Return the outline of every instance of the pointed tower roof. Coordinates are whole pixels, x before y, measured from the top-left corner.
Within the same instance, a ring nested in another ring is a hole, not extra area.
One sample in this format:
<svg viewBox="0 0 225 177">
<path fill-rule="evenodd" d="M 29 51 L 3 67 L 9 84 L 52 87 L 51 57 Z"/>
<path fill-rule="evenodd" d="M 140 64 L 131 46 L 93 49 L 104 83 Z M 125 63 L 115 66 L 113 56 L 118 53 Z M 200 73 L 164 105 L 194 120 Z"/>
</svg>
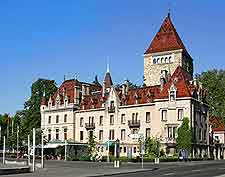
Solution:
<svg viewBox="0 0 225 177">
<path fill-rule="evenodd" d="M 106 88 L 111 88 L 111 87 L 113 84 L 110 73 L 108 71 L 106 74 L 103 82 L 104 82 Z"/>
<path fill-rule="evenodd" d="M 156 35 L 152 41 L 150 45 L 144 54 L 154 53 L 159 52 L 167 51 L 179 49 L 184 49 L 182 50 L 186 51 L 185 47 L 174 26 L 172 22 L 170 17 L 170 13 L 168 13 L 168 14 L 160 28 Z"/>
</svg>

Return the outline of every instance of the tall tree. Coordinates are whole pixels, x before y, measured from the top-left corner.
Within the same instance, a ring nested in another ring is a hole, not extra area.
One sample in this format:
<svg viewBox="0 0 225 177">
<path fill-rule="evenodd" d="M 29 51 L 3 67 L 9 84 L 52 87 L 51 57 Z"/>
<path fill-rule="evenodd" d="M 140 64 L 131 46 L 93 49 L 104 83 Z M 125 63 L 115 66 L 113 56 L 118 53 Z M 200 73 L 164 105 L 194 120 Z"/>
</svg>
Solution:
<svg viewBox="0 0 225 177">
<path fill-rule="evenodd" d="M 37 81 L 32 84 L 31 91 L 31 97 L 25 102 L 23 111 L 20 112 L 19 111 L 17 116 L 21 118 L 20 123 L 21 124 L 20 128 L 24 135 L 25 134 L 30 133 L 32 130 L 32 128 L 40 128 L 41 124 L 41 119 L 40 108 L 41 100 L 43 96 L 44 92 L 47 100 L 48 100 L 50 96 L 51 95 L 52 95 L 56 92 L 57 88 L 54 80 L 38 79 Z"/>
<path fill-rule="evenodd" d="M 192 135 L 191 130 L 189 124 L 189 119 L 186 117 L 184 118 L 183 119 L 182 125 L 178 128 L 178 135 L 176 139 L 177 147 L 178 150 L 185 149 L 189 152 L 191 151 Z"/>
<path fill-rule="evenodd" d="M 214 69 L 212 70 L 211 70 L 204 72 L 197 77 L 202 83 L 203 87 L 207 89 L 207 95 L 206 100 L 209 105 L 210 111 L 211 114 L 216 116 L 219 117 L 224 120 L 225 116 L 225 86 L 224 88 L 225 82 L 225 70 L 218 70 Z"/>
</svg>

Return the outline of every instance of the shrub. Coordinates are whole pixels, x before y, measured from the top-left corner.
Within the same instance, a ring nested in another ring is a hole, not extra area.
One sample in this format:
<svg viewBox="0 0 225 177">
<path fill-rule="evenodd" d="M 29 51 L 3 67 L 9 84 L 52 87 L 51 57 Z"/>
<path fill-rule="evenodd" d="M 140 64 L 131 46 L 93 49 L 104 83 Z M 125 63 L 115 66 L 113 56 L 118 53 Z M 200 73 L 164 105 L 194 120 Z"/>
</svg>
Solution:
<svg viewBox="0 0 225 177">
<path fill-rule="evenodd" d="M 90 161 L 90 156 L 85 154 L 83 156 L 82 154 L 79 158 L 80 161 Z"/>
</svg>

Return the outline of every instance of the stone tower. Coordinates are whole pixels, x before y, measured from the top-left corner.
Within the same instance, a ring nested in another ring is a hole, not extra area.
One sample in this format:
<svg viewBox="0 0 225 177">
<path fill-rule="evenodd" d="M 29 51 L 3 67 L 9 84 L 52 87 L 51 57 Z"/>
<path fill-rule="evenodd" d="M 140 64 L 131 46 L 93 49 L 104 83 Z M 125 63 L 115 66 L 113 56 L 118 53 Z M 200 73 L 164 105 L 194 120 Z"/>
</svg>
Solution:
<svg viewBox="0 0 225 177">
<path fill-rule="evenodd" d="M 183 67 L 191 76 L 192 78 L 193 74 L 193 60 L 187 51 L 172 22 L 170 16 L 169 12 L 168 14 L 156 35 L 152 41 L 150 45 L 144 54 L 144 82 L 146 86 L 149 86 L 160 85 L 160 78 L 164 75 L 164 77 L 169 78 L 170 75 L 172 75 L 176 68 L 179 66 Z M 165 76 L 166 73 L 167 76 Z"/>
</svg>

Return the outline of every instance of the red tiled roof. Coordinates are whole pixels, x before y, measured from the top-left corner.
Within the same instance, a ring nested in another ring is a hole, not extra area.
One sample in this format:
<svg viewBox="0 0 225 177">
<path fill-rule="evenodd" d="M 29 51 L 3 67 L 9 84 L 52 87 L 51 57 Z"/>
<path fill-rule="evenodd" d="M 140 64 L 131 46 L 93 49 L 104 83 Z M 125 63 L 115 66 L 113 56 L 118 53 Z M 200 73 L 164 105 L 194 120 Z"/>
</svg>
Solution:
<svg viewBox="0 0 225 177">
<path fill-rule="evenodd" d="M 128 93 L 126 97 L 124 97 L 121 95 L 120 95 L 122 103 L 123 104 L 128 105 L 141 104 L 153 102 L 155 97 L 159 94 L 160 90 L 160 87 L 158 86 L 151 86 L 149 87 L 145 87 L 134 89 L 129 89 Z"/>
<path fill-rule="evenodd" d="M 186 51 L 185 47 L 174 26 L 170 18 L 170 15 L 168 14 L 156 35 L 148 48 L 144 54 L 167 51 L 179 49 L 182 49 Z"/>
<path fill-rule="evenodd" d="M 121 104 L 124 105 L 129 105 L 140 104 L 149 103 L 153 102 L 155 97 L 159 94 L 160 90 L 160 87 L 158 86 L 153 86 L 149 87 L 145 87 L 134 89 L 132 89 L 130 88 L 127 95 L 122 95 L 122 91 L 118 89 L 115 89 L 121 101 Z M 87 109 L 94 109 L 101 108 L 103 103 L 105 102 L 108 96 L 104 97 L 102 97 L 102 93 L 100 93 L 98 94 L 86 96 L 80 105 L 80 109 L 86 110 Z"/>
<path fill-rule="evenodd" d="M 105 98 L 102 98 L 102 93 L 100 93 L 98 94 L 85 96 L 80 105 L 79 108 L 82 109 L 86 110 L 87 109 L 94 109 L 101 108 L 102 106 L 102 104 L 105 100 Z"/>
<path fill-rule="evenodd" d="M 79 82 L 78 80 L 70 79 L 72 80 L 67 80 L 62 83 L 55 94 L 53 95 L 52 99 L 53 103 L 52 105 L 56 104 L 55 103 L 56 98 L 58 94 L 59 94 L 61 102 L 62 105 L 63 103 L 63 99 L 64 101 L 65 96 L 67 96 L 69 100 L 69 103 L 74 103 L 75 91 L 75 86 L 80 86 L 80 88 L 83 82 Z M 87 84 L 90 86 L 89 89 L 90 92 L 95 91 L 101 90 L 101 86 L 99 86 L 92 84 L 84 83 Z"/>
<path fill-rule="evenodd" d="M 225 131 L 225 127 L 223 122 L 224 121 L 219 118 L 215 116 L 211 116 L 209 119 L 209 120 L 212 125 L 213 132 L 214 131 Z"/>
<path fill-rule="evenodd" d="M 191 85 L 189 81 L 192 79 L 191 77 L 182 67 L 178 66 L 169 80 L 164 86 L 162 91 L 160 93 L 157 98 L 161 99 L 166 98 L 168 98 L 169 94 L 169 92 L 168 91 L 173 83 L 176 88 L 176 97 L 190 97 L 192 96 L 191 87 L 193 87 L 193 85 Z"/>
</svg>

